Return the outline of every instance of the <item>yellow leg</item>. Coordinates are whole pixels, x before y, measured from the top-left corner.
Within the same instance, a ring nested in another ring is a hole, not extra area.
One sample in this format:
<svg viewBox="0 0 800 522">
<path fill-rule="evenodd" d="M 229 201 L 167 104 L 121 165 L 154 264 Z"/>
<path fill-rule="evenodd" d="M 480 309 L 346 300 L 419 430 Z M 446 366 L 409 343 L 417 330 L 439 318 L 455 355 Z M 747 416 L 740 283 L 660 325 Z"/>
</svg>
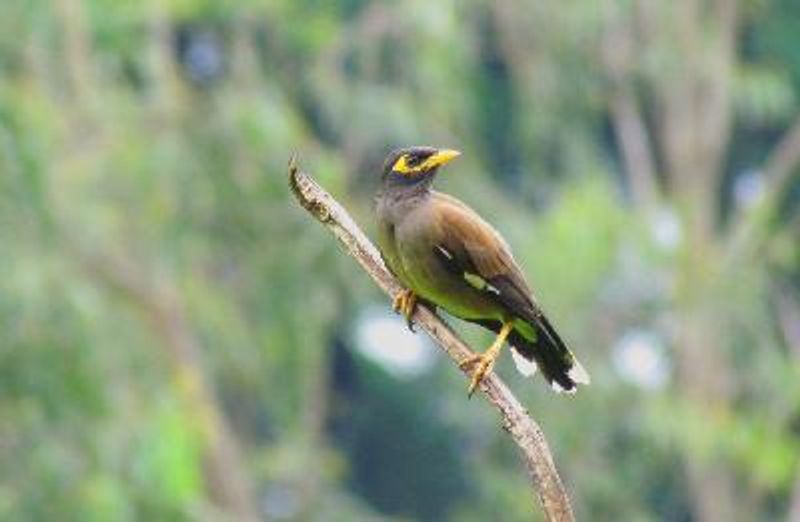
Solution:
<svg viewBox="0 0 800 522">
<path fill-rule="evenodd" d="M 468 391 L 468 396 L 471 397 L 478 385 L 492 369 L 506 339 L 513 329 L 513 322 L 505 322 L 491 346 L 483 354 L 476 354 L 466 358 L 460 362 L 460 367 L 465 368 L 477 363 L 479 364 L 473 373 L 470 385 Z"/>
<path fill-rule="evenodd" d="M 407 289 L 400 292 L 393 300 L 393 309 L 397 312 L 401 313 L 406 319 L 408 328 L 413 331 L 412 317 L 415 311 L 417 302 L 417 295 L 411 290 Z"/>
</svg>

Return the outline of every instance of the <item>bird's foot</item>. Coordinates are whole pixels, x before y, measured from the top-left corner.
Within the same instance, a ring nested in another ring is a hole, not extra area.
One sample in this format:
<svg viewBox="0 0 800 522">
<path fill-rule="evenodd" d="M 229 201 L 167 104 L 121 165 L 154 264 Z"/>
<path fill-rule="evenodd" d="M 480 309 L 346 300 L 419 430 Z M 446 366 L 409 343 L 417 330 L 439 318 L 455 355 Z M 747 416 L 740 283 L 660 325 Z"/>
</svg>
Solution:
<svg viewBox="0 0 800 522">
<path fill-rule="evenodd" d="M 495 362 L 499 354 L 499 350 L 493 351 L 490 349 L 485 353 L 468 356 L 459 363 L 460 368 L 465 369 L 477 365 L 472 374 L 471 381 L 468 390 L 469 399 L 488 373 L 492 371 Z"/>
<path fill-rule="evenodd" d="M 492 344 L 484 353 L 478 354 L 474 354 L 463 359 L 459 363 L 459 368 L 466 369 L 477 364 L 477 366 L 473 372 L 470 384 L 468 390 L 468 398 L 471 398 L 474 392 L 489 372 L 491 372 L 500 353 L 503 345 L 508 335 L 513 328 L 512 323 L 506 322 L 503 326 Z"/>
<path fill-rule="evenodd" d="M 402 314 L 406 319 L 409 330 L 414 331 L 412 317 L 415 311 L 417 302 L 417 296 L 412 290 L 406 289 L 397 294 L 397 295 L 393 300 L 393 307 L 394 311 Z"/>
</svg>

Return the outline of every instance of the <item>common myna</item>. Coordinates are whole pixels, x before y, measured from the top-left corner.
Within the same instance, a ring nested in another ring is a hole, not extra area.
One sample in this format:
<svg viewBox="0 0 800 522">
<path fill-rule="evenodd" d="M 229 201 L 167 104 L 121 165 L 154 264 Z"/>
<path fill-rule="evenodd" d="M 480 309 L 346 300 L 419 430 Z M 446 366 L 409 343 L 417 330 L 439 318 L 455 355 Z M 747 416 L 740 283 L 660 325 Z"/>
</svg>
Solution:
<svg viewBox="0 0 800 522">
<path fill-rule="evenodd" d="M 393 151 L 386 159 L 382 174 L 382 185 L 376 200 L 379 243 L 385 263 L 407 288 L 394 302 L 394 309 L 404 314 L 410 325 L 417 299 L 442 308 L 455 316 L 480 325 L 498 334 L 486 352 L 461 361 L 462 367 L 476 365 L 469 388 L 470 395 L 493 366 L 505 341 L 509 342 L 517 368 L 528 377 L 539 368 L 555 391 L 575 393 L 577 384 L 589 384 L 589 376 L 562 340 L 536 302 L 521 270 L 514 260 L 507 244 L 497 231 L 466 205 L 454 197 L 432 190 L 431 185 L 439 168 L 460 155 L 459 151 L 421 146 Z"/>
</svg>

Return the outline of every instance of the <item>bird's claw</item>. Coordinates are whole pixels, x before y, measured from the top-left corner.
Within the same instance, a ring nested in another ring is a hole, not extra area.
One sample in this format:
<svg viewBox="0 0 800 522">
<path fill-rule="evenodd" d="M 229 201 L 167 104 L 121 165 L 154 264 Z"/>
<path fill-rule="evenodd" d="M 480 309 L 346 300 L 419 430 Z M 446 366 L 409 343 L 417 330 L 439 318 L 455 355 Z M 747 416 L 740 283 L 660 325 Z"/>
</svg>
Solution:
<svg viewBox="0 0 800 522">
<path fill-rule="evenodd" d="M 495 362 L 499 355 L 503 345 L 510 332 L 513 330 L 513 322 L 504 322 L 500 331 L 491 346 L 483 353 L 470 355 L 461 360 L 459 364 L 460 368 L 464 370 L 477 363 L 477 368 L 474 370 L 468 390 L 468 398 L 470 398 L 479 385 L 484 379 L 488 373 L 492 371 Z"/>
<path fill-rule="evenodd" d="M 460 369 L 464 370 L 473 365 L 481 359 L 482 354 L 473 354 L 468 356 L 467 356 L 461 360 L 458 364 Z"/>
<path fill-rule="evenodd" d="M 460 368 L 465 369 L 476 364 L 477 364 L 477 368 L 474 370 L 468 390 L 468 398 L 471 398 L 474 392 L 485 377 L 493 368 L 496 357 L 489 353 L 485 353 L 481 354 L 474 354 L 463 359 L 459 364 Z"/>
<path fill-rule="evenodd" d="M 410 331 L 414 332 L 412 317 L 415 311 L 417 302 L 417 295 L 411 290 L 406 289 L 397 294 L 397 295 L 393 300 L 393 307 L 394 311 L 402 314 L 406 319 L 407 325 Z"/>
</svg>

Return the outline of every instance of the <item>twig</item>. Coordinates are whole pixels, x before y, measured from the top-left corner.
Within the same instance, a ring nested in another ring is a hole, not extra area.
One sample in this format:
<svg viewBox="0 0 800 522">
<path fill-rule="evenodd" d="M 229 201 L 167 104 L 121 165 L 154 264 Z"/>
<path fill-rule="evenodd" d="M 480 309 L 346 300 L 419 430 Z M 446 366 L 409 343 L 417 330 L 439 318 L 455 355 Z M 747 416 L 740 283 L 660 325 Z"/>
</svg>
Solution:
<svg viewBox="0 0 800 522">
<path fill-rule="evenodd" d="M 488 400 L 502 415 L 504 428 L 510 435 L 519 448 L 534 489 L 542 506 L 546 520 L 554 522 L 570 521 L 574 520 L 568 496 L 560 479 L 545 438 L 540 428 L 506 386 L 494 373 L 490 373 L 481 383 L 480 388 Z M 392 297 L 396 296 L 403 288 L 387 270 L 376 248 L 365 235 L 343 207 L 308 175 L 299 170 L 293 157 L 289 164 L 289 180 L 290 188 L 301 205 L 332 232 L 335 236 L 383 291 Z M 452 360 L 457 362 L 472 354 L 470 349 L 435 313 L 423 306 L 418 306 L 413 318 L 436 342 Z"/>
<path fill-rule="evenodd" d="M 733 223 L 728 237 L 727 248 L 726 265 L 730 265 L 744 255 L 753 255 L 758 252 L 768 234 L 765 224 L 774 214 L 774 209 L 778 207 L 779 201 L 789 186 L 800 162 L 800 115 L 798 115 L 790 127 L 784 134 L 772 151 L 765 162 L 764 175 L 767 184 L 764 195 L 758 205 L 741 216 Z"/>
</svg>

